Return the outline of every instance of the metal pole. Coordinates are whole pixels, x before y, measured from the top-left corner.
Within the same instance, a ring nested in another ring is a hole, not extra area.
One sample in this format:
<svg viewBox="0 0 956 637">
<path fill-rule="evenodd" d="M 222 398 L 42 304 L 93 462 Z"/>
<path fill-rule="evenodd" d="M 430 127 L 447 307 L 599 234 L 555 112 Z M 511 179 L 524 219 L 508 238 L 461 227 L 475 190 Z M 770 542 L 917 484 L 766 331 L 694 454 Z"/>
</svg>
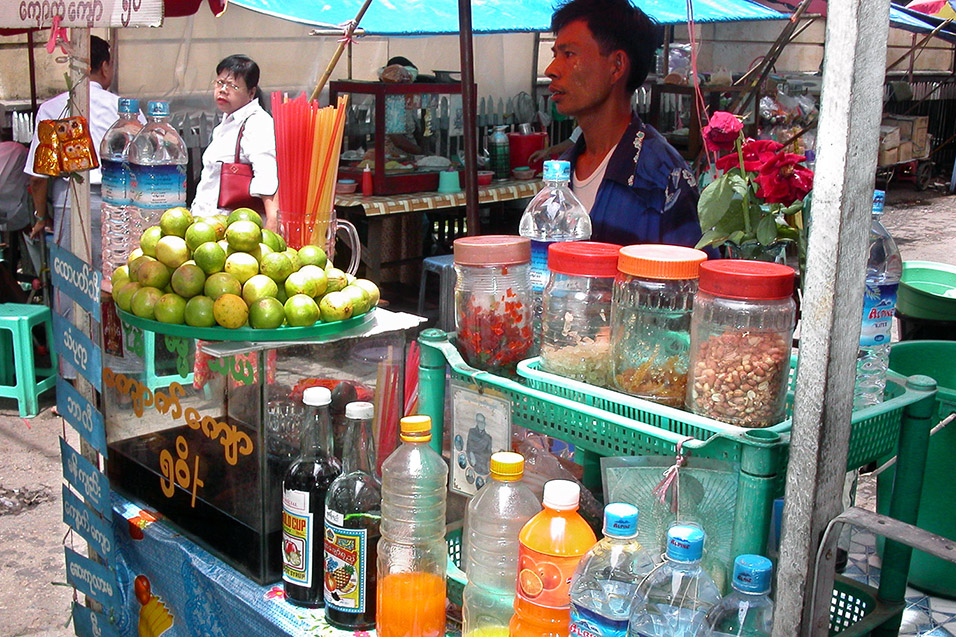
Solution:
<svg viewBox="0 0 956 637">
<path fill-rule="evenodd" d="M 459 38 L 462 81 L 463 122 L 464 126 L 465 178 L 464 187 L 466 206 L 467 231 L 469 235 L 480 234 L 477 182 L 477 92 L 474 75 L 474 62 L 472 32 L 472 18 L 470 0 L 459 0 Z"/>
<path fill-rule="evenodd" d="M 863 296 L 865 253 L 878 151 L 878 130 L 881 117 L 884 65 L 872 62 L 885 57 L 888 29 L 889 0 L 874 0 L 864 3 L 853 0 L 832 0 L 829 4 L 813 210 L 808 251 L 800 349 L 787 480 L 773 637 L 815 636 L 825 634 L 829 604 L 816 604 L 815 617 L 810 617 L 812 575 L 818 543 L 829 521 L 842 512 L 842 489 L 845 476 Z M 833 555 L 818 588 L 828 596 L 832 589 Z"/>
</svg>

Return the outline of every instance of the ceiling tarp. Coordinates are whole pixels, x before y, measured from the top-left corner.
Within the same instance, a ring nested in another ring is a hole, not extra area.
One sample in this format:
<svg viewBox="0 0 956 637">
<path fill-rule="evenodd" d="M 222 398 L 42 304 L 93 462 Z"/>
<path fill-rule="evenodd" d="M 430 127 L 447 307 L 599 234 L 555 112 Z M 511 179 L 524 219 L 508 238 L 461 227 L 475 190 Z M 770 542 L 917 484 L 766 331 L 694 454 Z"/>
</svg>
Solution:
<svg viewBox="0 0 956 637">
<path fill-rule="evenodd" d="M 458 0 L 373 0 L 359 26 L 370 35 L 428 35 L 458 33 Z M 553 0 L 471 0 L 473 33 L 549 32 Z M 229 0 L 234 4 L 254 11 L 308 25 L 329 26 L 341 25 L 354 18 L 363 4 L 363 0 Z M 750 0 L 693 0 L 695 22 L 783 19 L 787 16 Z M 679 24 L 687 21 L 685 0 L 635 0 L 635 4 L 662 24 Z"/>
</svg>

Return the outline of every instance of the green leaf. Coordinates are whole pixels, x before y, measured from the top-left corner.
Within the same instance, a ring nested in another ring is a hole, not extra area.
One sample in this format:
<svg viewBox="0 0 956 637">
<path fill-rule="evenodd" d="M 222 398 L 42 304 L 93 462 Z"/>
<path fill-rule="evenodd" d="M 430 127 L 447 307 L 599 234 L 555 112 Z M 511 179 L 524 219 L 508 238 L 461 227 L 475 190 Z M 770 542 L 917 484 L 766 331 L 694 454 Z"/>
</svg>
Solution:
<svg viewBox="0 0 956 637">
<path fill-rule="evenodd" d="M 743 228 L 743 210 L 742 201 L 738 199 L 734 199 L 729 204 L 725 213 L 718 223 L 714 225 L 714 230 L 719 230 L 728 235 Z"/>
<path fill-rule="evenodd" d="M 698 212 L 701 228 L 705 231 L 715 227 L 724 215 L 733 197 L 733 190 L 728 186 L 726 178 L 719 178 L 707 186 L 701 194 L 698 204 Z"/>
<path fill-rule="evenodd" d="M 741 198 L 750 193 L 750 185 L 748 181 L 738 174 L 731 176 L 728 180 L 733 190 Z"/>
<path fill-rule="evenodd" d="M 726 234 L 716 230 L 710 230 L 705 232 L 704 232 L 702 237 L 694 247 L 698 249 L 711 245 L 717 245 L 723 243 L 727 238 Z"/>
<path fill-rule="evenodd" d="M 777 241 L 781 240 L 799 242 L 800 236 L 800 232 L 796 229 L 785 225 L 783 226 L 778 226 L 777 231 Z"/>
<path fill-rule="evenodd" d="M 731 233 L 728 239 L 731 242 L 737 245 L 742 245 L 744 241 L 748 239 L 748 238 L 743 230 L 738 230 L 738 231 Z"/>
<path fill-rule="evenodd" d="M 777 238 L 777 225 L 773 215 L 766 215 L 760 219 L 756 227 L 756 237 L 760 244 L 764 246 L 768 246 L 775 242 Z"/>
</svg>

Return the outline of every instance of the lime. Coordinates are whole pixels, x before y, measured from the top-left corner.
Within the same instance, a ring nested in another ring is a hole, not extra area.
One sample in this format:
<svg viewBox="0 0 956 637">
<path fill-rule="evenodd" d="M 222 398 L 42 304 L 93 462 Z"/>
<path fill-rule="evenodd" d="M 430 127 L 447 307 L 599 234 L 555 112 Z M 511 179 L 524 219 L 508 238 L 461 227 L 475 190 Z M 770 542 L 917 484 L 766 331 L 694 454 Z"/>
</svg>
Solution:
<svg viewBox="0 0 956 637">
<path fill-rule="evenodd" d="M 268 246 L 274 252 L 281 252 L 285 250 L 284 246 L 280 247 L 282 240 L 280 236 L 271 230 L 263 229 L 261 242 Z"/>
<path fill-rule="evenodd" d="M 217 242 L 211 241 L 202 244 L 194 250 L 193 257 L 197 265 L 202 269 L 205 274 L 209 275 L 223 270 L 225 265 L 226 252 Z"/>
<path fill-rule="evenodd" d="M 304 294 L 296 294 L 290 295 L 284 306 L 284 311 L 286 320 L 291 327 L 312 326 L 319 319 L 319 309 L 314 300 L 311 296 Z"/>
<path fill-rule="evenodd" d="M 170 284 L 175 293 L 187 299 L 199 295 L 203 293 L 206 277 L 203 271 L 198 265 L 192 264 L 183 264 L 172 273 Z"/>
<path fill-rule="evenodd" d="M 225 236 L 225 230 L 228 225 L 226 216 L 222 215 L 215 215 L 211 217 L 204 218 L 205 222 L 213 226 L 216 232 L 216 240 L 222 240 Z"/>
<path fill-rule="evenodd" d="M 186 230 L 185 239 L 187 245 L 191 251 L 195 251 L 198 247 L 204 243 L 217 240 L 216 229 L 210 224 L 204 220 L 197 220 Z"/>
<path fill-rule="evenodd" d="M 366 313 L 370 308 L 370 296 L 368 292 L 361 287 L 354 285 L 348 285 L 340 291 L 352 300 L 353 306 L 352 316 L 357 316 Z"/>
<path fill-rule="evenodd" d="M 344 288 L 348 283 L 346 273 L 340 269 L 332 267 L 325 270 L 328 282 L 326 292 L 338 291 Z"/>
<path fill-rule="evenodd" d="M 314 245 L 306 245 L 298 250 L 299 261 L 301 265 L 315 265 L 321 268 L 325 268 L 328 261 L 326 253 L 322 248 Z"/>
<path fill-rule="evenodd" d="M 141 318 L 154 319 L 154 312 L 155 306 L 159 299 L 163 296 L 163 292 L 156 288 L 143 286 L 139 288 L 133 295 L 131 300 L 130 307 L 133 314 Z"/>
<path fill-rule="evenodd" d="M 185 316 L 186 300 L 177 294 L 173 293 L 169 293 L 163 295 L 155 304 L 154 312 L 156 320 L 164 323 L 177 324 L 183 324 L 185 320 Z"/>
<path fill-rule="evenodd" d="M 227 256 L 224 268 L 225 272 L 232 274 L 243 284 L 250 278 L 259 273 L 259 265 L 257 260 L 252 255 L 245 252 L 236 252 Z"/>
<path fill-rule="evenodd" d="M 319 267 L 314 265 L 303 265 L 300 269 L 297 274 L 305 276 L 313 281 L 315 288 L 315 293 L 312 295 L 316 298 L 320 297 L 327 292 L 327 287 L 328 281 L 326 271 Z"/>
<path fill-rule="evenodd" d="M 127 264 L 131 265 L 133 261 L 138 258 L 145 254 L 141 248 L 138 247 L 131 251 L 127 258 Z"/>
<path fill-rule="evenodd" d="M 117 307 L 124 311 L 131 312 L 131 301 L 132 297 L 142 286 L 136 282 L 128 282 L 122 286 L 114 287 L 112 295 Z"/>
<path fill-rule="evenodd" d="M 261 259 L 259 268 L 261 273 L 268 276 L 279 284 L 283 283 L 286 279 L 293 271 L 292 265 L 290 260 L 286 254 L 281 252 L 275 252 L 266 255 Z"/>
<path fill-rule="evenodd" d="M 292 262 L 293 271 L 298 271 L 301 266 L 298 256 L 298 252 L 293 248 L 287 248 L 283 252 L 290 260 L 291 264 Z"/>
<path fill-rule="evenodd" d="M 258 329 L 274 329 L 280 327 L 285 320 L 284 306 L 281 302 L 274 298 L 268 297 L 257 299 L 249 308 L 249 322 L 251 327 Z"/>
<path fill-rule="evenodd" d="M 140 247 L 144 254 L 155 257 L 156 245 L 163 235 L 161 228 L 158 226 L 153 226 L 147 229 L 140 235 Z"/>
<path fill-rule="evenodd" d="M 259 228 L 263 228 L 263 223 L 261 217 L 258 212 L 249 208 L 237 208 L 227 216 L 226 220 L 227 226 L 237 221 L 246 220 L 254 222 Z"/>
<path fill-rule="evenodd" d="M 303 294 L 312 297 L 317 296 L 316 291 L 316 281 L 306 273 L 298 272 L 294 272 L 288 276 L 284 282 L 284 287 L 285 291 L 289 297 L 299 294 Z"/>
<path fill-rule="evenodd" d="M 188 209 L 181 207 L 175 207 L 169 209 L 164 212 L 160 219 L 160 226 L 163 236 L 176 236 L 182 238 L 184 237 L 189 226 L 193 223 L 193 219 Z"/>
<path fill-rule="evenodd" d="M 351 298 L 346 294 L 340 291 L 326 293 L 319 302 L 319 309 L 321 318 L 323 322 L 332 322 L 345 320 L 351 317 L 353 313 L 353 303 Z"/>
<path fill-rule="evenodd" d="M 241 295 L 242 286 L 240 282 L 231 274 L 224 272 L 211 274 L 206 280 L 204 286 L 204 294 L 214 300 L 227 293 L 237 295 Z"/>
<path fill-rule="evenodd" d="M 190 259 L 190 251 L 184 239 L 178 236 L 169 235 L 160 239 L 156 247 L 156 258 L 170 268 L 175 269 Z"/>
<path fill-rule="evenodd" d="M 257 274 L 248 279 L 243 285 L 242 292 L 242 299 L 250 306 L 259 299 L 268 297 L 275 298 L 278 292 L 278 287 L 275 281 L 263 274 Z"/>
<path fill-rule="evenodd" d="M 140 268 L 147 263 L 156 261 L 156 259 L 147 255 L 141 255 L 130 262 L 129 270 L 130 276 L 130 280 L 134 281 L 138 281 L 138 273 Z"/>
<path fill-rule="evenodd" d="M 214 300 L 207 296 L 200 295 L 193 297 L 187 301 L 184 314 L 185 321 L 187 325 L 195 327 L 213 327 L 216 323 L 213 311 Z"/>
<path fill-rule="evenodd" d="M 213 314 L 217 323 L 221 326 L 230 329 L 235 329 L 241 327 L 246 323 L 248 316 L 248 309 L 245 303 L 241 297 L 233 294 L 224 294 L 214 301 L 213 308 Z"/>
<path fill-rule="evenodd" d="M 170 282 L 172 271 L 165 265 L 159 261 L 154 260 L 142 264 L 137 270 L 137 281 L 144 286 L 149 286 L 161 289 L 165 288 Z"/>
<path fill-rule="evenodd" d="M 373 282 L 367 279 L 359 278 L 350 284 L 356 286 L 363 288 L 368 293 L 370 298 L 369 307 L 372 308 L 377 306 L 380 300 L 380 291 L 377 285 Z"/>
<path fill-rule="evenodd" d="M 259 226 L 252 221 L 246 220 L 238 220 L 230 223 L 227 227 L 225 237 L 230 247 L 238 251 L 251 251 L 257 248 L 261 239 L 261 230 Z"/>
</svg>

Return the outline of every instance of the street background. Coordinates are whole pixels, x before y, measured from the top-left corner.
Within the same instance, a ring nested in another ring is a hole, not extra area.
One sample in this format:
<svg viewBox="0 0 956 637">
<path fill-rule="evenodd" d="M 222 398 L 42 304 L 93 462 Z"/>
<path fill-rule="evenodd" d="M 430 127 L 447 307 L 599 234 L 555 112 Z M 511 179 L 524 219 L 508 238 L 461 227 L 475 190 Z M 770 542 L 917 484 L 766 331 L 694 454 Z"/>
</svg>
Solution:
<svg viewBox="0 0 956 637">
<path fill-rule="evenodd" d="M 73 636 L 72 627 L 68 626 L 73 589 L 65 585 L 64 544 L 85 553 L 83 540 L 69 533 L 62 521 L 61 485 L 62 481 L 58 437 L 65 433 L 69 442 L 78 449 L 78 436 L 50 411 L 56 400 L 52 391 L 41 396 L 41 414 L 29 420 L 19 418 L 15 400 L 0 398 L 0 636 Z M 898 243 L 905 260 L 922 260 L 956 264 L 956 198 L 947 194 L 941 186 L 920 193 L 907 184 L 892 184 L 888 190 L 884 222 Z M 872 505 L 872 491 L 865 479 L 861 486 L 862 498 Z"/>
</svg>

